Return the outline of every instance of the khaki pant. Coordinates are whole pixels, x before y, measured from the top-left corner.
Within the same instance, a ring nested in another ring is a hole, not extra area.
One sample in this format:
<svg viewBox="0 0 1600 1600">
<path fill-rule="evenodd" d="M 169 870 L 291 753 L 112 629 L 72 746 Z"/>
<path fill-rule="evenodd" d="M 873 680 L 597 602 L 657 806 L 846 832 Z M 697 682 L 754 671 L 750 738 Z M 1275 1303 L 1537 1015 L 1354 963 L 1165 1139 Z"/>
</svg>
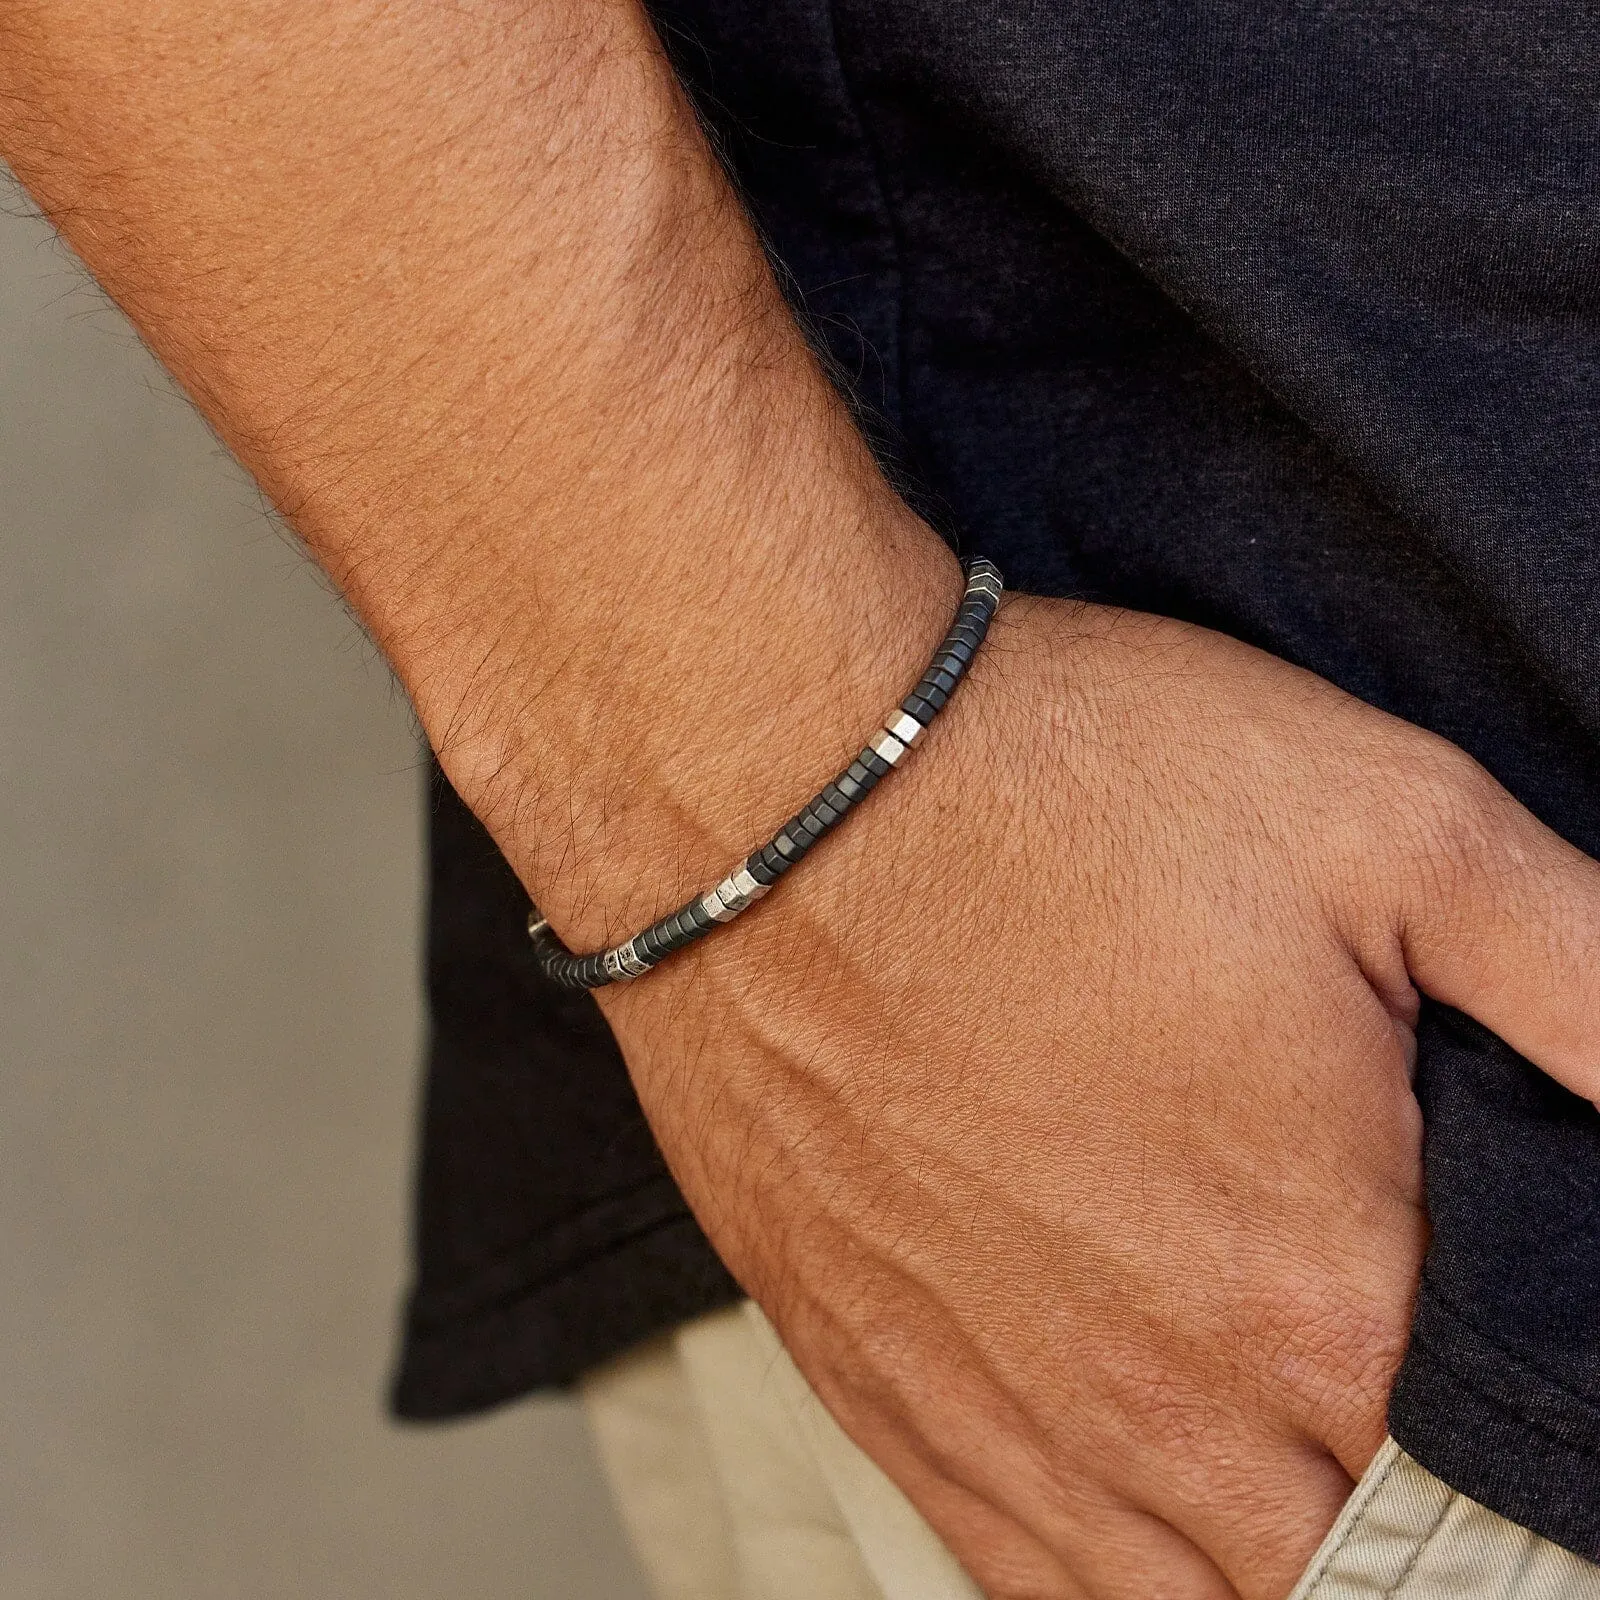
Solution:
<svg viewBox="0 0 1600 1600">
<path fill-rule="evenodd" d="M 831 1420 L 755 1306 L 747 1304 L 698 1319 L 601 1369 L 582 1384 L 585 1408 L 625 1524 L 661 1600 L 982 1600 L 979 1592 L 905 1498 Z M 1377 1456 L 1290 1600 L 1600 1600 L 1600 1570 L 1448 1489 L 1390 1441 Z"/>
</svg>

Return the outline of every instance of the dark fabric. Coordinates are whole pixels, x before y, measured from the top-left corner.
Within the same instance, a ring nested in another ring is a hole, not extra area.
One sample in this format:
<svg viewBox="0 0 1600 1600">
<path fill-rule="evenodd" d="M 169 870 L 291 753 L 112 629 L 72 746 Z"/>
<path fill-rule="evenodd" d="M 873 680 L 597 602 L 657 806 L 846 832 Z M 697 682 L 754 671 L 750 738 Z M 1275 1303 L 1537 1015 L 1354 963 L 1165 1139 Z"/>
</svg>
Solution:
<svg viewBox="0 0 1600 1600">
<path fill-rule="evenodd" d="M 1428 1130 L 1428 1201 L 1436 1232 L 1408 1354 L 1391 1406 L 1392 1427 L 1424 1448 L 1419 1459 L 1458 1490 L 1571 1549 L 1600 1560 L 1600 1326 L 1597 1320 L 1596 1242 L 1600 1235 L 1600 1189 L 1596 1183 L 1594 1110 L 1530 1069 L 1498 1039 L 1459 1013 L 1432 1006 L 1421 1024 L 1420 1041 L 1429 1069 L 1420 1089 Z"/>
<path fill-rule="evenodd" d="M 736 1298 L 739 1290 L 698 1231 L 653 1141 L 613 1039 L 590 995 L 559 990 L 532 965 L 526 932 L 528 897 L 487 834 L 435 768 L 431 780 L 428 988 L 433 1023 L 415 1229 L 419 1277 L 407 1313 L 403 1354 L 392 1397 L 399 1415 L 416 1419 L 446 1417 L 490 1406 L 537 1386 L 560 1382 L 661 1327 Z"/>
<path fill-rule="evenodd" d="M 1271 650 L 1467 747 L 1543 819 L 1591 853 L 1600 853 L 1600 657 L 1596 362 L 1600 341 L 1600 18 L 1579 5 L 1324 0 L 834 0 L 663 0 L 661 26 L 806 313 L 908 484 L 1018 587 L 1153 610 L 1211 625 Z M 621 1293 L 636 1225 L 587 1220 L 661 1179 L 613 1053 L 534 991 L 507 905 L 453 887 L 455 835 L 440 833 L 439 893 L 457 896 L 451 926 L 436 924 L 434 1107 L 424 1172 L 421 1278 L 413 1313 L 435 1355 L 400 1400 L 411 1411 L 440 1410 L 562 1377 L 685 1307 L 684 1284 L 702 1283 L 706 1305 L 732 1290 L 687 1225 L 676 1235 L 674 1293 Z M 1406 1449 L 1457 1487 L 1583 1554 L 1599 1557 L 1600 1118 L 1464 1020 L 1429 1013 L 1419 1069 L 1435 1240 L 1391 1424 Z M 547 1312 L 556 1233 L 591 1275 L 576 1335 Z M 479 1284 L 493 1281 L 498 1343 L 456 1338 Z M 487 946 L 473 917 L 507 920 Z"/>
</svg>

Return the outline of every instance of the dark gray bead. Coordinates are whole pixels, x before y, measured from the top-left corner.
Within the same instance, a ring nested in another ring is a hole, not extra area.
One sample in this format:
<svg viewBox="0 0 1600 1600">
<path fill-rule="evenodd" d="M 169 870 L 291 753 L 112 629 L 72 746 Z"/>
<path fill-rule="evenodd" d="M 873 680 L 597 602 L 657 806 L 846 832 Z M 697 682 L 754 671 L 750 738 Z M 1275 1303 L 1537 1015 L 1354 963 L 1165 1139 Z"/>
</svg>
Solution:
<svg viewBox="0 0 1600 1600">
<path fill-rule="evenodd" d="M 856 787 L 860 795 L 867 793 L 878 783 L 881 774 L 859 756 L 849 767 L 840 782 L 842 787 L 845 778 L 849 779 Z"/>
<path fill-rule="evenodd" d="M 812 833 L 804 817 L 798 817 L 789 825 L 795 853 L 791 858 L 791 863 L 802 858 L 820 836 L 822 832 Z M 820 830 L 821 824 L 813 824 Z"/>
<path fill-rule="evenodd" d="M 764 866 L 775 878 L 787 871 L 791 863 L 791 858 L 783 854 L 774 841 L 762 847 L 758 853 Z"/>
</svg>

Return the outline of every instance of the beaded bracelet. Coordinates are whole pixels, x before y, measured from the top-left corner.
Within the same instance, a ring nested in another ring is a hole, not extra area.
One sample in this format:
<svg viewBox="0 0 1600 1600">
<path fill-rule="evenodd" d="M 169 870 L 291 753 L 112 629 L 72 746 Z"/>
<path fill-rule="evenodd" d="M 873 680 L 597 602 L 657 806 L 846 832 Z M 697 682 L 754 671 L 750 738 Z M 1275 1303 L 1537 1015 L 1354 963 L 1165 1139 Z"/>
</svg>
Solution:
<svg viewBox="0 0 1600 1600">
<path fill-rule="evenodd" d="M 985 558 L 965 562 L 966 588 L 953 624 L 921 680 L 892 717 L 859 755 L 775 836 L 714 887 L 622 944 L 583 956 L 574 955 L 562 943 L 535 906 L 530 911 L 528 929 L 539 965 L 547 978 L 567 989 L 592 989 L 642 976 L 671 954 L 735 918 L 762 897 L 900 761 L 947 702 L 984 639 L 1004 588 L 998 569 Z"/>
</svg>

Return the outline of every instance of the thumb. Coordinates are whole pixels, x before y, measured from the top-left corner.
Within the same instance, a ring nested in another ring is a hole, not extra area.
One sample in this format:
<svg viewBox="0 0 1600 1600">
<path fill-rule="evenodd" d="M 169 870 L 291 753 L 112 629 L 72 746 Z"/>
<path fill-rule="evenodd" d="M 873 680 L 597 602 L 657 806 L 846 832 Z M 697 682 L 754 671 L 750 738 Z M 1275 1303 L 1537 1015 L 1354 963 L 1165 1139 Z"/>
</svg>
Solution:
<svg viewBox="0 0 1600 1600">
<path fill-rule="evenodd" d="M 1600 865 L 1537 820 L 1475 763 L 1469 763 L 1430 797 L 1440 822 L 1425 840 L 1406 882 L 1402 937 L 1410 977 L 1423 992 L 1472 1016 L 1567 1088 L 1600 1103 Z"/>
</svg>

